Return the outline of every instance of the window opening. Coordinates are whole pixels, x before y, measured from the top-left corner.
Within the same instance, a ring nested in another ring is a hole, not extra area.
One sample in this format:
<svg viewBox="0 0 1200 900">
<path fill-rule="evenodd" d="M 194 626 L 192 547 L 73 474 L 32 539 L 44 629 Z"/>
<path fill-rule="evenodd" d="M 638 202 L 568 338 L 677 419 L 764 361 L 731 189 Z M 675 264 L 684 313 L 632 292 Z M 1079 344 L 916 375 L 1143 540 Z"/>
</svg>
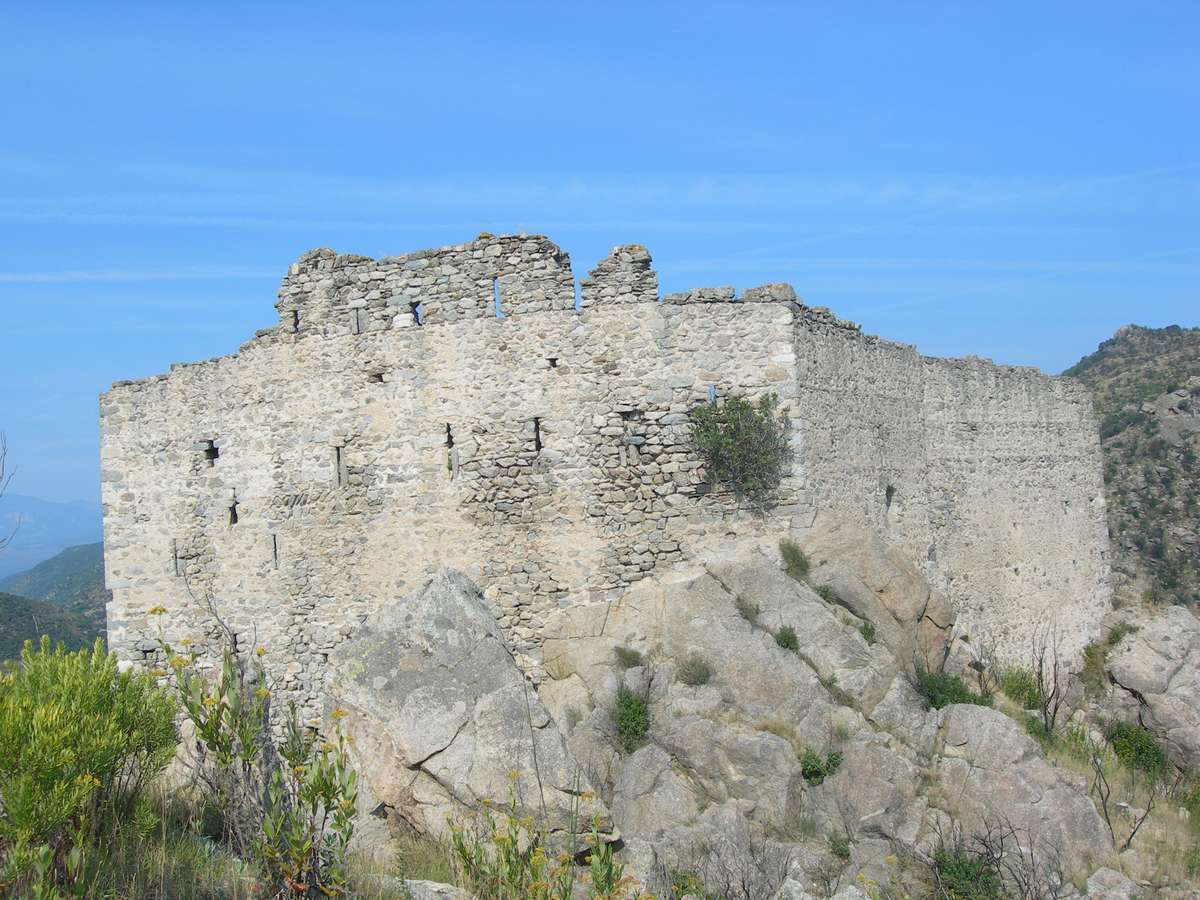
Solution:
<svg viewBox="0 0 1200 900">
<path fill-rule="evenodd" d="M 336 484 L 339 488 L 345 486 L 348 480 L 348 474 L 342 446 L 334 446 L 334 460 Z"/>
<path fill-rule="evenodd" d="M 239 520 L 238 513 L 238 505 L 236 499 L 230 501 L 229 512 L 229 525 L 233 526 L 237 525 Z"/>
<path fill-rule="evenodd" d="M 715 405 L 717 400 L 717 393 L 715 385 L 710 385 L 708 389 L 708 401 L 710 405 Z"/>
<path fill-rule="evenodd" d="M 179 555 L 177 542 L 174 538 L 172 541 L 172 552 L 174 569 L 176 577 L 182 577 L 184 573 L 184 569 L 183 562 Z"/>
<path fill-rule="evenodd" d="M 504 317 L 501 304 L 501 292 L 498 278 L 493 277 L 492 281 L 494 313 L 496 318 L 500 318 Z"/>
<path fill-rule="evenodd" d="M 272 562 L 273 568 L 278 569 L 279 567 L 278 538 L 276 534 L 271 534 L 272 556 Z"/>
<path fill-rule="evenodd" d="M 384 379 L 384 374 L 381 372 L 371 372 L 367 374 L 369 383 L 383 383 Z"/>
<path fill-rule="evenodd" d="M 886 508 L 890 511 L 896 490 L 893 485 L 887 485 L 885 493 L 885 500 Z"/>
<path fill-rule="evenodd" d="M 535 452 L 540 452 L 543 447 L 541 436 L 540 417 L 533 417 L 534 435 L 534 446 Z"/>
<path fill-rule="evenodd" d="M 220 453 L 219 449 L 213 440 L 205 440 L 200 442 L 200 444 L 203 456 L 209 466 L 213 466 L 215 462 L 219 457 Z"/>
<path fill-rule="evenodd" d="M 574 309 L 579 312 L 582 308 L 582 304 L 581 289 L 579 281 L 575 279 L 574 284 Z"/>
<path fill-rule="evenodd" d="M 299 331 L 300 319 L 299 311 L 294 309 L 292 312 L 292 329 Z"/>
<path fill-rule="evenodd" d="M 423 317 L 422 304 L 418 301 L 410 302 L 410 310 L 416 325 L 420 326 L 424 324 Z"/>
<path fill-rule="evenodd" d="M 550 368 L 556 368 L 558 363 L 558 357 L 552 357 L 547 359 Z"/>
</svg>

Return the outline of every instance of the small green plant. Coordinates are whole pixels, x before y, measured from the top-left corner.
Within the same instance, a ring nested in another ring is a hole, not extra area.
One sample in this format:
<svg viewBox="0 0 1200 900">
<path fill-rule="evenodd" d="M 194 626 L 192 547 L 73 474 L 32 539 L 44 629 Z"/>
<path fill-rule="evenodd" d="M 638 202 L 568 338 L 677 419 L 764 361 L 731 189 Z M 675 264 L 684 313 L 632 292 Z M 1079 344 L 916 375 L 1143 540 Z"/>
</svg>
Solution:
<svg viewBox="0 0 1200 900">
<path fill-rule="evenodd" d="M 782 481 L 792 457 L 789 439 L 789 421 L 775 394 L 768 394 L 754 402 L 732 395 L 719 404 L 708 404 L 697 407 L 689 413 L 692 439 L 712 481 L 729 485 L 734 492 L 756 504 L 763 504 Z"/>
<path fill-rule="evenodd" d="M 837 688 L 838 684 L 837 676 L 835 672 L 830 672 L 825 675 L 817 677 L 819 682 L 827 691 L 833 692 Z"/>
<path fill-rule="evenodd" d="M 758 626 L 758 619 L 761 612 L 759 605 L 749 600 L 739 596 L 735 602 L 736 609 L 743 619 L 745 620 L 753 627 Z"/>
<path fill-rule="evenodd" d="M 830 850 L 833 855 L 844 862 L 850 858 L 850 839 L 844 834 L 831 834 L 828 839 Z"/>
<path fill-rule="evenodd" d="M 615 646 L 614 653 L 619 668 L 624 669 L 639 667 L 644 665 L 644 657 L 638 650 L 624 646 Z"/>
<path fill-rule="evenodd" d="M 973 692 L 959 676 L 943 672 L 930 671 L 922 667 L 915 670 L 914 685 L 925 698 L 931 708 L 941 709 L 949 705 L 961 703 L 985 706 L 992 706 L 989 698 Z"/>
<path fill-rule="evenodd" d="M 1040 708 L 1042 697 L 1041 687 L 1034 673 L 1027 668 L 1011 667 L 1002 671 L 1000 677 L 1000 686 L 1005 695 L 1024 709 L 1036 709 Z"/>
<path fill-rule="evenodd" d="M 1151 732 L 1136 722 L 1116 721 L 1109 724 L 1106 730 L 1105 735 L 1116 756 L 1121 763 L 1132 770 L 1140 771 L 1153 780 L 1158 780 L 1167 772 L 1168 761 L 1164 750 L 1158 743 Z"/>
<path fill-rule="evenodd" d="M 1094 696 L 1102 694 L 1108 682 L 1106 670 L 1107 656 L 1109 645 L 1105 642 L 1094 642 L 1086 645 L 1083 652 L 1084 664 L 1080 677 L 1087 695 Z"/>
<path fill-rule="evenodd" d="M 811 562 L 808 557 L 796 542 L 785 538 L 778 543 L 785 572 L 794 580 L 803 582 L 809 575 L 811 568 Z"/>
<path fill-rule="evenodd" d="M 635 692 L 623 686 L 618 691 L 613 714 L 618 734 L 618 742 L 623 752 L 630 753 L 637 749 L 645 740 L 650 724 L 649 710 L 645 699 Z"/>
<path fill-rule="evenodd" d="M 685 685 L 696 686 L 708 684 L 712 677 L 712 668 L 703 657 L 695 653 L 689 653 L 680 662 L 677 669 L 678 680 Z"/>
<path fill-rule="evenodd" d="M 821 584 L 813 587 L 813 591 L 826 602 L 831 603 L 837 602 L 838 598 L 836 591 L 830 584 Z"/>
<path fill-rule="evenodd" d="M 801 773 L 807 784 L 814 786 L 821 784 L 825 779 L 835 774 L 842 762 L 844 756 L 838 751 L 833 751 L 823 758 L 817 753 L 811 749 L 805 749 L 801 757 Z"/>
<path fill-rule="evenodd" d="M 1002 900 L 1005 896 L 1005 888 L 1001 874 L 996 867 L 981 856 L 970 852 L 962 847 L 940 847 L 933 853 L 933 867 L 937 889 L 936 896 L 940 900 Z"/>
<path fill-rule="evenodd" d="M 1024 715 L 1023 723 L 1027 733 L 1041 744 L 1044 749 L 1048 749 L 1056 743 L 1056 733 L 1049 729 L 1041 717 L 1034 715 Z"/>
<path fill-rule="evenodd" d="M 678 898 L 689 896 L 700 898 L 708 898 L 703 880 L 697 873 L 687 870 L 671 869 L 670 874 L 672 896 Z"/>
<path fill-rule="evenodd" d="M 1107 642 L 1110 647 L 1114 647 L 1120 644 L 1123 638 L 1140 630 L 1140 627 L 1132 623 L 1119 623 L 1111 628 L 1107 637 Z"/>
<path fill-rule="evenodd" d="M 859 629 L 862 636 L 868 645 L 874 645 L 877 640 L 877 636 L 876 627 L 872 621 L 864 620 L 861 624 Z"/>
<path fill-rule="evenodd" d="M 776 631 L 774 637 L 776 644 L 781 648 L 795 652 L 799 650 L 799 644 L 797 634 L 794 628 L 789 625 L 785 625 Z"/>
</svg>

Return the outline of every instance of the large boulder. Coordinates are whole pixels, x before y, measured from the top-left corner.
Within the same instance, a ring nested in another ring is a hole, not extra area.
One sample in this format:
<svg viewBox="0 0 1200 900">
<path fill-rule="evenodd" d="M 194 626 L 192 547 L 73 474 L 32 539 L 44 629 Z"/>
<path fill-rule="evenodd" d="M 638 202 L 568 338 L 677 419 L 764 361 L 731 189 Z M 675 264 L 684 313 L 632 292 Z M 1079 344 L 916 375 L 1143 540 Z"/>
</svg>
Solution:
<svg viewBox="0 0 1200 900">
<path fill-rule="evenodd" d="M 1010 828 L 1037 852 L 1079 865 L 1097 864 L 1112 852 L 1111 836 L 1088 794 L 1087 780 L 1047 761 L 1038 746 L 1017 722 L 995 709 L 971 705 L 952 705 L 943 710 L 937 760 L 934 770 L 938 785 L 929 802 L 948 814 L 968 835 L 993 827 Z"/>
<path fill-rule="evenodd" d="M 915 655 L 932 668 L 937 668 L 944 657 L 955 620 L 955 613 L 948 600 L 932 587 L 911 559 L 900 549 L 885 542 L 877 533 L 832 516 L 822 515 L 798 539 L 813 565 L 810 580 L 816 584 L 826 584 L 832 589 L 838 601 L 859 617 L 870 621 L 876 626 L 877 634 L 901 662 L 909 665 Z"/>
<path fill-rule="evenodd" d="M 522 813 L 532 815 L 554 832 L 576 822 L 580 829 L 591 828 L 586 816 L 576 816 L 578 794 L 593 788 L 567 748 L 564 737 L 515 662 L 478 588 L 461 573 L 443 570 L 408 600 L 386 606 L 368 619 L 332 656 L 331 702 L 344 712 L 343 727 L 351 740 L 355 765 L 376 799 L 423 833 L 444 834 L 447 816 L 465 816 L 487 804 L 504 807 L 514 798 Z"/>
<path fill-rule="evenodd" d="M 1200 620 L 1185 607 L 1171 606 L 1151 616 L 1139 616 L 1134 620 L 1140 629 L 1127 635 L 1107 653 L 1107 672 L 1114 688 L 1109 711 L 1139 720 L 1159 738 L 1171 759 L 1179 766 L 1188 769 L 1200 768 Z"/>
</svg>

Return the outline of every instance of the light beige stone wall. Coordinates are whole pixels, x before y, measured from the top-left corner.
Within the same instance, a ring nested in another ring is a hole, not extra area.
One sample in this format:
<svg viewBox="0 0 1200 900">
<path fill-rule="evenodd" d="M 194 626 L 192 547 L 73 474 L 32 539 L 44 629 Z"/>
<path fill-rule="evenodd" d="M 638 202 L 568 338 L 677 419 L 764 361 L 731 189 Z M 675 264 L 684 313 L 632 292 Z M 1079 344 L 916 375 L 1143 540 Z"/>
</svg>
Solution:
<svg viewBox="0 0 1200 900">
<path fill-rule="evenodd" d="M 660 301 L 644 247 L 619 247 L 586 278 L 579 306 L 567 256 L 545 238 L 483 237 L 469 244 L 377 261 L 313 250 L 292 267 L 279 293 L 280 322 L 230 356 L 179 367 L 160 377 L 117 384 L 101 398 L 103 492 L 110 645 L 129 659 L 150 655 L 156 630 L 203 645 L 214 637 L 214 611 L 245 641 L 261 643 L 287 694 L 311 712 L 320 703 L 327 655 L 371 609 L 404 596 L 440 565 L 455 565 L 483 583 L 517 649 L 537 655 L 542 618 L 556 606 L 614 595 L 656 569 L 677 565 L 736 536 L 776 537 L 809 524 L 821 507 L 860 516 L 923 559 L 972 627 L 994 630 L 1015 647 L 1027 632 L 1026 614 L 1055 610 L 1072 622 L 1091 622 L 1108 600 L 1100 465 L 1089 405 L 1073 384 L 983 362 L 924 360 L 911 348 L 882 342 L 798 302 L 786 285 L 748 291 L 739 303 L 720 291 L 689 292 Z M 686 412 L 708 398 L 710 386 L 718 395 L 777 393 L 791 410 L 796 462 L 771 512 L 758 517 L 707 484 L 687 441 Z M 493 278 L 498 280 L 503 318 L 495 317 Z"/>
</svg>

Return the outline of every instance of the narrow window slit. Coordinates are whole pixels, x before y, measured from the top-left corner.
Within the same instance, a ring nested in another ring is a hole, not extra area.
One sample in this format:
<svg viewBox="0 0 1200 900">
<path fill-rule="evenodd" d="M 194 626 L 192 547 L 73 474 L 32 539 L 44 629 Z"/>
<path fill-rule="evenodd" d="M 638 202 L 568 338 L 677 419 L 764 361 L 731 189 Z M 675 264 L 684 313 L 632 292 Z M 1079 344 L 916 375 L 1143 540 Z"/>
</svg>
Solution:
<svg viewBox="0 0 1200 900">
<path fill-rule="evenodd" d="M 415 324 L 419 326 L 424 325 L 423 317 L 422 304 L 418 301 L 414 301 L 409 304 L 411 313 L 413 316 Z"/>
<path fill-rule="evenodd" d="M 717 391 L 715 385 L 710 385 L 708 389 L 708 401 L 710 405 L 715 405 L 717 401 Z"/>
<path fill-rule="evenodd" d="M 300 326 L 300 315 L 298 310 L 294 309 L 292 311 L 292 326 L 293 330 L 298 331 Z"/>
<path fill-rule="evenodd" d="M 177 577 L 182 577 L 184 574 L 184 568 L 183 561 L 180 557 L 178 550 L 178 543 L 174 538 L 172 541 L 172 551 L 174 571 Z"/>
<path fill-rule="evenodd" d="M 233 526 L 237 525 L 239 520 L 238 513 L 238 505 L 236 499 L 231 501 L 229 508 L 229 525 Z"/>
<path fill-rule="evenodd" d="M 362 333 L 362 321 L 361 310 L 357 309 L 352 309 L 350 312 L 350 328 L 352 334 L 357 335 Z"/>
<path fill-rule="evenodd" d="M 492 280 L 493 298 L 494 312 L 496 318 L 500 318 L 504 317 L 501 304 L 501 292 L 499 283 L 499 279 L 494 277 Z"/>
<path fill-rule="evenodd" d="M 890 511 L 896 490 L 893 485 L 887 485 L 885 493 L 885 500 L 886 508 Z"/>
<path fill-rule="evenodd" d="M 344 487 L 347 481 L 347 473 L 342 446 L 334 446 L 334 454 L 335 479 L 337 487 Z"/>
<path fill-rule="evenodd" d="M 534 446 L 535 452 L 539 452 L 543 449 L 543 445 L 541 437 L 540 417 L 533 417 L 534 435 Z"/>
<path fill-rule="evenodd" d="M 574 309 L 579 312 L 582 308 L 582 301 L 580 284 L 578 280 L 573 281 L 574 295 Z"/>
<path fill-rule="evenodd" d="M 445 425 L 446 466 L 452 481 L 455 477 L 458 469 L 458 455 L 454 448 L 454 439 L 450 422 Z"/>
<path fill-rule="evenodd" d="M 220 455 L 220 451 L 213 440 L 200 441 L 200 445 L 203 456 L 206 461 L 208 466 L 213 466 Z"/>
<path fill-rule="evenodd" d="M 445 430 L 446 437 L 445 438 L 445 445 L 448 449 L 454 447 L 454 440 L 450 423 L 446 423 Z"/>
<path fill-rule="evenodd" d="M 279 569 L 279 561 L 278 538 L 276 534 L 271 534 L 272 560 L 273 569 Z"/>
</svg>

